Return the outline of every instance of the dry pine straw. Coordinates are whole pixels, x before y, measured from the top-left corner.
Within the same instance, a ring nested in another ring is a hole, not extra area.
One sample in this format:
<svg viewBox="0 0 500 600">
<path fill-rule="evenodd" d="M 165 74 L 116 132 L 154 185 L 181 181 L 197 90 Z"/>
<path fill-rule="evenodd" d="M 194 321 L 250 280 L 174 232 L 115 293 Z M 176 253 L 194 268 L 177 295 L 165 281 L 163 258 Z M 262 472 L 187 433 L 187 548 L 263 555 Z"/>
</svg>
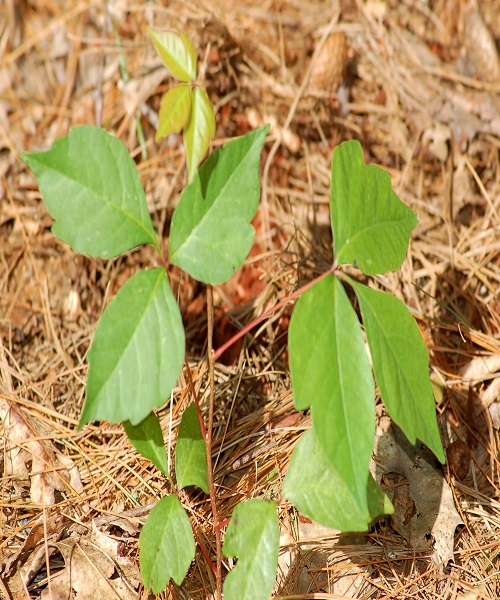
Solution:
<svg viewBox="0 0 500 600">
<path fill-rule="evenodd" d="M 396 191 L 420 216 L 407 260 L 399 272 L 375 278 L 378 286 L 394 293 L 414 309 L 430 352 L 432 369 L 444 383 L 444 398 L 438 409 L 448 435 L 470 441 L 476 462 L 473 473 L 462 482 L 450 480 L 465 526 L 456 541 L 456 566 L 444 571 L 418 555 L 384 522 L 357 540 L 326 534 L 311 547 L 294 545 L 295 561 L 286 577 L 280 573 L 276 594 L 292 597 L 308 565 L 310 593 L 293 597 L 402 598 L 454 598 L 473 589 L 477 598 L 498 598 L 499 505 L 498 434 L 484 412 L 471 423 L 468 414 L 468 386 L 457 373 L 477 353 L 498 353 L 499 221 L 498 114 L 489 102 L 500 93 L 498 82 L 486 80 L 465 33 L 471 10 L 465 1 L 403 2 L 252 2 L 172 2 L 167 6 L 114 2 L 112 16 L 101 2 L 7 2 L 0 7 L 0 195 L 2 351 L 0 365 L 3 387 L 14 408 L 32 421 L 41 436 L 78 465 L 83 487 L 58 496 L 58 503 L 44 512 L 29 499 L 29 481 L 16 488 L 8 476 L 1 479 L 1 563 L 21 547 L 29 529 L 42 522 L 84 533 L 77 525 L 95 519 L 105 531 L 123 536 L 123 528 L 110 529 L 112 516 L 128 510 L 136 532 L 150 506 L 170 489 L 167 483 L 131 449 L 120 427 L 104 423 L 75 430 L 83 400 L 86 371 L 85 354 L 102 307 L 138 267 L 151 264 L 152 252 L 145 248 L 108 262 L 79 257 L 54 238 L 32 176 L 24 171 L 18 157 L 21 150 L 46 147 L 75 124 L 97 122 L 120 136 L 137 160 L 155 225 L 164 233 L 186 176 L 179 142 L 154 144 L 154 113 L 168 84 L 145 34 L 147 24 L 186 31 L 203 54 L 202 69 L 210 97 L 217 107 L 217 140 L 226 140 L 266 121 L 274 124 L 265 153 L 262 206 L 257 249 L 248 275 L 216 291 L 220 305 L 237 327 L 328 266 L 331 241 L 328 231 L 329 162 L 334 145 L 345 139 L 360 138 L 368 158 L 390 171 Z M 277 497 L 295 441 L 308 424 L 307 417 L 294 421 L 284 342 L 289 309 L 248 338 L 231 365 L 217 368 L 216 479 L 222 518 L 229 518 L 236 503 L 250 497 Z M 190 359 L 199 395 L 206 410 L 206 367 L 203 355 L 203 299 L 200 287 L 172 273 L 186 323 Z M 213 543 L 209 503 L 203 495 L 183 494 L 200 545 L 210 554 Z M 208 598 L 215 582 L 200 551 L 183 588 L 168 590 L 173 597 Z M 175 392 L 171 424 L 168 407 L 159 412 L 164 430 L 174 429 L 190 397 L 184 373 Z M 480 13 L 498 40 L 500 1 L 479 2 Z M 296 525 L 293 508 L 282 503 L 279 516 L 285 531 Z M 147 143 L 148 160 L 141 160 L 135 116 L 139 114 Z M 319 590 L 345 579 L 342 595 L 329 595 Z M 126 553 L 137 559 L 137 534 L 131 533 Z M 486 379 L 473 387 L 473 400 L 478 403 L 488 383 Z M 263 279 L 252 297 L 243 286 L 248 279 Z M 123 57 L 132 80 L 126 87 L 119 68 Z M 121 39 L 121 50 L 113 39 L 113 21 Z M 387 552 L 388 547 L 397 550 L 395 560 Z M 444 145 L 436 138 L 445 131 Z"/>
</svg>

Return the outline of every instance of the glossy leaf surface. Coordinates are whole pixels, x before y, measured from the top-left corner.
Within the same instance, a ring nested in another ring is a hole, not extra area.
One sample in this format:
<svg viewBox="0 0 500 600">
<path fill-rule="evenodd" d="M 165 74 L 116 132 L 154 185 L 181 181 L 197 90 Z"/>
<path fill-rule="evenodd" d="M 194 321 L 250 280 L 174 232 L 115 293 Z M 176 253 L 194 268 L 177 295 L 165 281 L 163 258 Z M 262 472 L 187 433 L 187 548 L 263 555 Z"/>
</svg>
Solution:
<svg viewBox="0 0 500 600">
<path fill-rule="evenodd" d="M 180 84 L 168 90 L 163 96 L 160 104 L 159 119 L 159 125 L 155 137 L 156 141 L 165 136 L 175 133 L 179 133 L 188 123 L 191 115 L 192 93 L 189 85 L 184 84 Z"/>
<path fill-rule="evenodd" d="M 188 171 L 188 175 L 189 183 L 193 181 L 198 167 L 208 150 L 211 140 L 215 134 L 215 118 L 212 106 L 209 99 L 204 90 L 197 86 L 191 91 L 191 109 L 189 119 L 186 125 L 184 133 L 184 141 Z"/>
<path fill-rule="evenodd" d="M 176 79 L 183 82 L 193 82 L 196 78 L 197 62 L 196 53 L 192 44 L 187 35 L 183 32 L 179 35 L 171 31 L 158 31 L 148 30 L 157 51 L 165 65 Z"/>
</svg>

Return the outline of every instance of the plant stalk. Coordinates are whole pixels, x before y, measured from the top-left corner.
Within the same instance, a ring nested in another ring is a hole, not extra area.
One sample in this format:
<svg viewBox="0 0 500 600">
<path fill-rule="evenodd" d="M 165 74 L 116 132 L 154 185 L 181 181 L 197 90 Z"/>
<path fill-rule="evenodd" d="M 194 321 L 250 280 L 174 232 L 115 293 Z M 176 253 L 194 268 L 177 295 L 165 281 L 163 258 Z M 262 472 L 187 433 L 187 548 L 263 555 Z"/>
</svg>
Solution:
<svg viewBox="0 0 500 600">
<path fill-rule="evenodd" d="M 216 600 L 222 600 L 222 554 L 221 535 L 217 507 L 217 502 L 213 471 L 212 450 L 213 427 L 215 398 L 215 360 L 213 348 L 213 332 L 214 320 L 213 289 L 211 285 L 207 285 L 207 332 L 209 376 L 209 386 L 210 390 L 209 401 L 209 414 L 206 441 L 208 477 L 216 543 Z"/>
<path fill-rule="evenodd" d="M 314 279 L 293 292 L 285 298 L 266 311 L 261 315 L 253 320 L 221 346 L 213 353 L 213 358 L 214 362 L 218 360 L 225 351 L 252 329 L 282 308 L 294 300 L 321 280 L 330 274 L 335 272 L 336 269 L 333 265 L 331 268 Z"/>
</svg>

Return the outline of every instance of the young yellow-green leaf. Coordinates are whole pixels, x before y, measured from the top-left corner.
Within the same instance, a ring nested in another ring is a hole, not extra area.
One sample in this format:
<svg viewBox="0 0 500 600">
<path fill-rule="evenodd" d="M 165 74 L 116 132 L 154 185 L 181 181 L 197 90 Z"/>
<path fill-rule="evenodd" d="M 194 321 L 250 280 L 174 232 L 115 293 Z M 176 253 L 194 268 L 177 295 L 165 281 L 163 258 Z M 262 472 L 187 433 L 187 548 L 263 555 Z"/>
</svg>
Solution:
<svg viewBox="0 0 500 600">
<path fill-rule="evenodd" d="M 170 476 L 168 472 L 168 466 L 163 433 L 158 418 L 155 413 L 150 413 L 145 419 L 136 425 L 132 425 L 129 421 L 124 421 L 123 425 L 128 438 L 131 443 L 142 456 L 149 460 L 170 480 Z"/>
<path fill-rule="evenodd" d="M 391 514 L 393 510 L 392 504 L 373 479 L 367 466 L 364 475 L 366 493 L 362 505 L 353 498 L 352 490 L 339 475 L 325 454 L 314 432 L 314 428 L 310 428 L 302 436 L 294 450 L 283 487 L 283 496 L 294 504 L 301 512 L 322 525 L 343 531 L 366 531 L 373 519 L 382 514 Z"/>
<path fill-rule="evenodd" d="M 386 171 L 375 165 L 365 165 L 362 147 L 357 141 L 348 141 L 335 148 L 332 160 L 332 177 L 330 209 L 334 240 L 336 264 L 355 264 L 364 274 L 376 274 L 394 270 L 400 267 L 407 253 L 410 234 L 418 222 L 415 213 L 403 203 L 392 189 L 390 176 Z"/>
<path fill-rule="evenodd" d="M 192 44 L 186 34 L 182 32 L 180 35 L 170 31 L 163 32 L 159 31 L 149 30 L 149 34 L 153 42 L 158 53 L 166 66 L 174 77 L 183 82 L 193 82 L 196 78 L 197 62 L 196 53 Z"/>
<path fill-rule="evenodd" d="M 192 92 L 190 117 L 184 131 L 184 141 L 188 171 L 188 176 L 189 182 L 192 182 L 199 165 L 206 153 L 210 144 L 210 140 L 215 136 L 215 119 L 213 108 L 207 95 L 200 87 L 196 86 Z"/>
<path fill-rule="evenodd" d="M 256 499 L 251 499 L 236 506 L 227 530 L 223 546 L 223 552 L 225 556 L 238 557 L 238 563 L 227 576 L 224 583 L 224 600 L 268 600 L 272 592 L 276 576 L 279 546 L 279 528 L 275 502 L 266 502 Z"/>
<path fill-rule="evenodd" d="M 148 517 L 141 531 L 139 538 L 140 562 L 141 577 L 145 586 L 152 590 L 154 594 L 158 594 L 165 589 L 171 578 L 178 585 L 182 584 L 191 563 L 195 555 L 195 546 L 193 534 L 189 519 L 177 496 L 173 494 L 164 497 L 155 505 Z"/>
<path fill-rule="evenodd" d="M 168 90 L 163 96 L 160 104 L 159 119 L 159 125 L 155 137 L 156 141 L 165 136 L 175 133 L 179 133 L 187 124 L 189 120 L 191 112 L 191 90 L 189 85 L 185 84 L 180 84 Z"/>
<path fill-rule="evenodd" d="M 130 421 L 132 425 L 137 425 L 155 408 L 165 403 L 177 381 L 184 360 L 185 344 L 184 331 L 180 312 L 169 285 L 165 269 L 161 267 L 146 271 L 139 271 L 127 281 L 103 313 L 94 335 L 93 343 L 88 355 L 89 366 L 86 401 L 80 421 L 80 426 L 93 420 L 107 420 L 113 422 Z"/>
<path fill-rule="evenodd" d="M 250 251 L 254 239 L 255 231 L 250 223 L 257 209 L 260 193 L 259 168 L 261 152 L 269 128 L 265 126 L 230 142 L 213 153 L 201 166 L 193 182 L 186 187 L 173 214 L 170 234 L 169 261 L 187 272 L 194 278 L 205 283 L 219 284 L 229 279 L 240 267 Z"/>
<path fill-rule="evenodd" d="M 196 406 L 193 402 L 184 412 L 180 425 L 176 445 L 176 453 L 175 468 L 178 487 L 181 489 L 190 485 L 194 485 L 198 487 L 208 494 L 209 490 L 206 445 L 202 434 Z"/>
<path fill-rule="evenodd" d="M 370 348 L 375 376 L 382 398 L 391 417 L 403 431 L 411 443 L 415 444 L 417 438 L 426 444 L 441 462 L 445 462 L 444 455 L 436 418 L 434 397 L 428 369 L 428 353 L 420 331 L 414 319 L 404 304 L 394 296 L 367 287 L 358 283 L 350 281 L 359 300 L 368 343 Z"/>
<path fill-rule="evenodd" d="M 152 225 L 142 185 L 135 165 L 122 142 L 100 128 L 89 126 L 77 126 L 66 136 L 55 141 L 50 150 L 38 152 L 25 152 L 21 156 L 37 177 L 41 193 L 48 210 L 54 220 L 53 233 L 78 252 L 93 257 L 112 258 L 141 244 L 150 243 L 161 253 L 160 246 Z"/>
<path fill-rule="evenodd" d="M 371 369 L 365 348 L 359 321 L 340 280 L 330 275 L 317 283 L 300 297 L 293 312 L 289 330 L 290 369 L 296 409 L 305 410 L 310 406 L 316 437 L 332 466 L 349 489 L 353 501 L 361 508 L 366 500 L 366 474 L 373 448 L 375 432 L 375 391 Z"/>
</svg>

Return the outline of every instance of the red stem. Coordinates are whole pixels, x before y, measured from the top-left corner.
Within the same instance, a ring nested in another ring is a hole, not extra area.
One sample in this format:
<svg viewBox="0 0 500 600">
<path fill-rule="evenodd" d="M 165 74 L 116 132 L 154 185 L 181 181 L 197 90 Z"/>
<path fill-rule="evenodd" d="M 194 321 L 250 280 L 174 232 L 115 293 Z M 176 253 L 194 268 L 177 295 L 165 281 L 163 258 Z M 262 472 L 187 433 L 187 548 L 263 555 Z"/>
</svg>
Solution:
<svg viewBox="0 0 500 600">
<path fill-rule="evenodd" d="M 318 282 L 330 274 L 335 272 L 336 269 L 333 265 L 330 269 L 298 289 L 256 318 L 252 321 L 216 350 L 213 355 L 215 362 L 219 359 L 223 353 L 237 341 L 252 329 L 282 308 L 283 307 L 290 302 L 294 300 L 316 284 Z"/>
</svg>

